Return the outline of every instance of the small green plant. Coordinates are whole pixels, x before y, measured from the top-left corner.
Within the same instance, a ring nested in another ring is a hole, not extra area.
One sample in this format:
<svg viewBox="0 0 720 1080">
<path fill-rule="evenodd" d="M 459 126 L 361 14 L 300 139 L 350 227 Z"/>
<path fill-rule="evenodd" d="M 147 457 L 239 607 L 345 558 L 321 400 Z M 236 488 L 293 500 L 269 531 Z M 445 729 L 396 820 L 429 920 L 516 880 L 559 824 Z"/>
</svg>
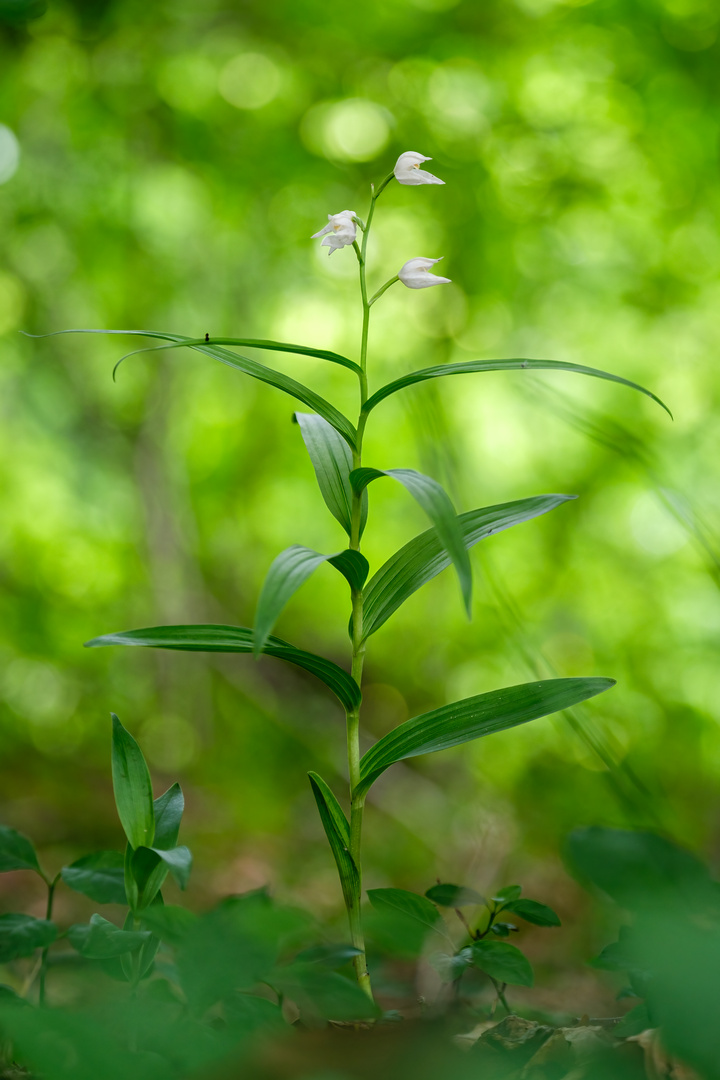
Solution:
<svg viewBox="0 0 720 1080">
<path fill-rule="evenodd" d="M 362 321 L 358 359 L 303 345 L 246 338 L 193 337 L 154 331 L 83 331 L 95 333 L 130 333 L 164 341 L 136 353 L 188 347 L 287 393 L 313 411 L 296 413 L 299 430 L 313 466 L 322 498 L 346 536 L 343 546 L 327 554 L 294 543 L 275 558 L 260 591 L 254 627 L 207 625 L 160 626 L 108 634 L 87 642 L 92 647 L 114 645 L 269 655 L 306 669 L 325 683 L 338 699 L 346 715 L 349 815 L 321 775 L 310 772 L 310 784 L 337 867 L 348 918 L 358 983 L 372 1000 L 361 913 L 363 815 L 366 798 L 376 780 L 396 762 L 455 746 L 568 708 L 608 689 L 614 681 L 606 678 L 561 678 L 512 686 L 457 701 L 406 721 L 361 754 L 360 735 L 363 669 L 369 640 L 414 592 L 452 564 L 458 576 L 462 600 L 470 615 L 473 578 L 468 550 L 489 535 L 548 512 L 574 498 L 567 495 L 541 495 L 459 514 L 438 481 L 409 468 L 368 466 L 362 461 L 365 430 L 383 401 L 417 383 L 451 376 L 515 370 L 575 372 L 628 385 L 659 402 L 655 395 L 619 376 L 573 363 L 520 358 L 452 362 L 409 372 L 378 388 L 371 387 L 367 340 L 372 308 L 397 281 L 413 291 L 449 282 L 430 271 L 439 260 L 414 256 L 371 294 L 368 289 L 369 239 L 379 197 L 393 180 L 404 186 L 440 185 L 444 182 L 419 167 L 429 158 L 406 151 L 372 194 L 365 221 L 350 209 L 328 216 L 328 224 L 315 234 L 332 253 L 349 246 L 358 261 Z M 279 616 L 297 589 L 325 562 L 345 577 L 349 590 L 350 673 L 331 661 L 271 635 Z M 368 487 L 384 477 L 397 481 L 427 514 L 431 527 L 398 550 L 372 574 L 360 547 L 368 520 Z M 311 356 L 342 367 L 358 381 L 358 415 L 355 423 L 310 387 L 232 350 L 228 346 Z M 149 815 L 146 832 L 128 839 L 138 850 L 153 851 Z M 156 852 L 148 858 L 168 860 Z M 476 941 L 473 956 L 483 951 Z"/>
</svg>

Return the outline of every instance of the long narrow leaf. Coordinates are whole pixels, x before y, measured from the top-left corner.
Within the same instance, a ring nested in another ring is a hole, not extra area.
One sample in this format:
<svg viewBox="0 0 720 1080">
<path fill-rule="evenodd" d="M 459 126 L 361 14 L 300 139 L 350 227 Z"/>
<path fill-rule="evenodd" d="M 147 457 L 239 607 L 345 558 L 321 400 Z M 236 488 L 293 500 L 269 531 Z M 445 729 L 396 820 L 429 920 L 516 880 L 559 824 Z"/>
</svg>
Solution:
<svg viewBox="0 0 720 1080">
<path fill-rule="evenodd" d="M 392 477 L 402 484 L 416 500 L 434 524 L 436 532 L 456 569 L 466 610 L 470 616 L 472 589 L 472 570 L 464 539 L 453 504 L 441 485 L 434 480 L 414 470 L 404 469 L 379 470 L 370 468 L 363 468 L 352 471 L 350 479 L 356 490 L 362 490 L 374 479 L 384 476 Z"/>
<path fill-rule="evenodd" d="M 123 334 L 156 338 L 172 343 L 166 347 L 189 347 L 205 354 L 252 377 L 275 387 L 307 405 L 327 420 L 354 449 L 356 438 L 356 430 L 349 420 L 330 403 L 303 384 L 258 362 L 202 340 L 158 331 L 133 331 L 69 330 L 58 333 L 90 333 Z"/>
<path fill-rule="evenodd" d="M 212 625 L 184 625 L 152 627 L 104 635 L 85 643 L 86 647 L 99 647 L 117 645 L 211 652 L 253 653 L 253 631 L 246 627 Z M 351 711 L 360 703 L 361 695 L 358 686 L 349 674 L 333 662 L 323 657 L 301 650 L 278 638 L 270 637 L 263 650 L 265 654 L 287 661 L 312 673 L 330 688 L 346 710 Z"/>
<path fill-rule="evenodd" d="M 205 338 L 198 338 L 194 339 L 182 338 L 182 344 L 192 347 L 207 344 L 223 346 L 240 346 L 256 348 L 263 350 L 303 355 L 324 359 L 361 374 L 362 369 L 352 360 L 332 351 L 315 349 L 307 347 L 261 339 L 251 339 L 213 336 L 211 341 Z M 122 357 L 117 366 L 123 361 L 131 356 L 146 352 L 173 348 L 174 343 L 135 350 Z"/>
<path fill-rule="evenodd" d="M 352 533 L 352 504 L 353 492 L 349 477 L 353 467 L 352 455 L 345 439 L 321 415 L 296 412 L 295 418 L 300 428 L 302 437 L 313 466 L 322 496 L 329 510 L 344 528 L 349 537 Z M 368 502 L 367 493 L 363 491 L 359 535 L 363 532 L 367 518 Z"/>
<path fill-rule="evenodd" d="M 534 370 L 560 370 L 578 373 L 622 384 L 641 392 L 656 402 L 672 417 L 670 410 L 655 394 L 640 385 L 619 376 L 597 369 L 573 363 L 558 361 L 513 358 L 509 359 L 481 360 L 448 363 L 414 371 L 382 387 L 370 397 L 363 407 L 363 412 L 368 413 L 385 398 L 406 387 L 422 381 L 450 375 L 470 374 L 480 372 L 521 369 Z"/>
<path fill-rule="evenodd" d="M 321 819 L 337 867 L 346 906 L 350 908 L 359 904 L 360 896 L 360 878 L 357 866 L 350 852 L 350 833 L 348 821 L 334 794 L 322 778 L 315 771 L 308 774 Z"/>
<path fill-rule="evenodd" d="M 116 715 L 112 713 L 112 775 L 115 801 L 119 817 L 129 843 L 134 848 L 144 845 L 152 846 L 155 828 L 152 786 L 147 765 L 137 742 L 123 726 Z"/>
<path fill-rule="evenodd" d="M 367 637 L 379 629 L 390 616 L 416 591 L 450 565 L 451 559 L 434 528 L 417 536 L 395 553 L 371 578 L 364 590 L 363 636 Z M 470 548 L 486 537 L 548 512 L 563 503 L 575 499 L 572 495 L 549 494 L 478 509 L 459 515 L 458 522 L 466 548 Z"/>
<path fill-rule="evenodd" d="M 379 740 L 362 758 L 360 764 L 360 780 L 354 793 L 358 795 L 367 792 L 376 779 L 393 763 L 426 753 L 435 752 L 516 726 L 567 708 L 607 690 L 614 685 L 614 680 L 603 678 L 567 678 L 516 685 L 458 701 L 431 712 L 408 720 Z"/>
<path fill-rule="evenodd" d="M 260 592 L 255 619 L 253 652 L 257 657 L 262 653 L 275 623 L 288 601 L 322 563 L 328 562 L 334 565 L 346 578 L 353 588 L 361 589 L 367 572 L 367 560 L 358 551 L 350 550 L 330 555 L 321 554 L 301 545 L 292 545 L 277 556 L 270 567 Z"/>
</svg>

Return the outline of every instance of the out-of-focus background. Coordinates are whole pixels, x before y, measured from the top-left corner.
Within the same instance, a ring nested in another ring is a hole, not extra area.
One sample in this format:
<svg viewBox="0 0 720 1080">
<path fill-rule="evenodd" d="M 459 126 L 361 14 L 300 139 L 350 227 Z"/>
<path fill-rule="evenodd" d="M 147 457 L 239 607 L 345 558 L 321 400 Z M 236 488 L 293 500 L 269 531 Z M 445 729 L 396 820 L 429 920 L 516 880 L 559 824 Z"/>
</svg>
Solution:
<svg viewBox="0 0 720 1080">
<path fill-rule="evenodd" d="M 366 213 L 369 189 L 407 148 L 427 154 L 446 187 L 389 187 L 381 198 L 370 248 L 370 282 L 380 284 L 412 256 L 442 257 L 451 286 L 416 293 L 396 285 L 374 310 L 370 344 L 371 385 L 431 363 L 487 357 L 545 357 L 600 367 L 645 384 L 667 401 L 675 420 L 631 390 L 574 375 L 486 374 L 413 388 L 380 406 L 368 432 L 366 465 L 417 467 L 445 483 L 462 510 L 545 492 L 575 493 L 579 500 L 478 545 L 473 620 L 469 625 L 449 571 L 416 595 L 369 641 L 364 729 L 367 742 L 405 719 L 458 697 L 549 675 L 610 675 L 618 687 L 579 710 L 395 769 L 373 790 L 366 832 L 366 885 L 425 889 L 438 877 L 488 890 L 516 879 L 559 910 L 566 925 L 530 944 L 543 986 L 572 983 L 579 1004 L 601 1000 L 583 965 L 599 943 L 584 917 L 588 903 L 561 868 L 562 837 L 577 823 L 652 825 L 712 856 L 720 843 L 720 594 L 720 443 L 717 424 L 720 267 L 718 174 L 720 10 L 712 0 L 357 0 L 202 1 L 52 0 L 44 17 L 0 29 L 0 673 L 1 821 L 35 836 L 51 869 L 91 848 L 120 846 L 109 781 L 109 712 L 114 710 L 143 743 L 159 790 L 179 777 L 188 800 L 185 838 L 197 851 L 190 903 L 263 884 L 335 918 L 340 894 L 305 775 L 315 767 L 342 793 L 344 734 L 340 709 L 323 687 L 274 661 L 137 650 L 83 650 L 82 642 L 104 632 L 170 622 L 252 623 L 260 583 L 275 554 L 295 541 L 329 552 L 343 546 L 342 529 L 325 511 L 286 396 L 187 350 L 132 358 L 111 381 L 112 364 L 136 341 L 94 336 L 22 338 L 76 326 L 278 338 L 357 354 L 360 328 L 356 262 L 349 248 L 329 257 L 310 236 L 341 208 Z M 346 664 L 348 602 L 341 578 L 326 567 L 290 603 L 276 632 Z M 427 524 L 402 488 L 372 487 L 367 552 L 374 567 Z M 353 416 L 356 388 L 352 374 L 314 360 L 257 355 L 314 386 Z M 35 902 L 32 882 L 5 874 L 3 888 Z"/>
</svg>

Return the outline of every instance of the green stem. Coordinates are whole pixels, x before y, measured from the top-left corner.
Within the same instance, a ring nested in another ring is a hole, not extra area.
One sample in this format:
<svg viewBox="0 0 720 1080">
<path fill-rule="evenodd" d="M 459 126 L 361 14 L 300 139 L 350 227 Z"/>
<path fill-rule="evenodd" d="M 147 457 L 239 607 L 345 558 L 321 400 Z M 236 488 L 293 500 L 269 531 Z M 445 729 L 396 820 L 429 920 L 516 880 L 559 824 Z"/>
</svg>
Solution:
<svg viewBox="0 0 720 1080">
<path fill-rule="evenodd" d="M 400 280 L 398 275 L 396 275 L 385 283 L 373 296 L 369 301 L 367 306 L 372 306 L 393 284 Z"/>
<path fill-rule="evenodd" d="M 41 963 L 39 977 L 39 982 L 38 1005 L 44 1006 L 46 998 L 46 978 L 48 962 L 49 945 L 42 950 Z M 52 918 L 55 889 L 61 877 L 59 872 L 55 878 L 51 880 L 43 876 L 48 889 L 48 894 L 45 919 L 49 922 Z"/>
<path fill-rule="evenodd" d="M 364 796 L 354 795 L 360 779 L 359 706 L 346 714 L 348 766 L 351 806 L 350 819 L 350 852 L 358 871 L 358 893 L 347 906 L 349 925 L 352 943 L 360 952 L 353 958 L 358 983 L 372 1001 L 373 997 L 367 965 L 361 915 L 362 880 L 361 851 Z M 376 200 L 392 178 L 391 173 L 382 183 L 377 191 L 373 190 L 368 217 L 364 226 L 361 246 L 355 241 L 353 245 L 358 260 L 362 310 L 359 387 L 360 391 L 360 410 L 357 428 L 356 448 L 353 453 L 353 469 L 361 467 L 363 438 L 367 416 L 362 409 L 368 397 L 367 357 L 370 309 L 372 302 L 394 282 L 388 282 L 372 300 L 368 300 L 366 276 L 367 243 L 374 212 Z M 363 594 L 361 589 L 352 589 L 352 660 L 351 675 L 361 688 L 365 649 L 363 634 Z M 352 492 L 350 549 L 360 551 L 363 494 Z"/>
</svg>

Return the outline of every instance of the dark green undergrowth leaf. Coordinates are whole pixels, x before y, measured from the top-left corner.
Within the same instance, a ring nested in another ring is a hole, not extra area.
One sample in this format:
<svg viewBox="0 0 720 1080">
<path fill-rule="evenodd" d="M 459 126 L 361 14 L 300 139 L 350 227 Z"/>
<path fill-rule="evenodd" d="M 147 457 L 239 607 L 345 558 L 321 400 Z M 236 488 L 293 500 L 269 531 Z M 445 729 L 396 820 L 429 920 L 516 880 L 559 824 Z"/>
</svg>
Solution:
<svg viewBox="0 0 720 1080">
<path fill-rule="evenodd" d="M 720 893 L 702 862 L 689 852 L 655 833 L 595 827 L 574 830 L 568 840 L 566 850 L 568 861 L 577 875 L 595 885 L 622 906 L 632 909 L 639 907 L 655 907 L 671 903 L 692 908 L 709 904 L 716 908 L 720 903 Z"/>
<path fill-rule="evenodd" d="M 5 872 L 17 870 L 30 870 L 40 873 L 40 868 L 34 847 L 30 840 L 12 828 L 5 826 L 0 826 L 0 872 Z"/>
<path fill-rule="evenodd" d="M 184 808 L 184 796 L 180 786 L 176 781 L 165 793 L 154 800 L 155 835 L 153 842 L 154 848 L 167 850 L 176 847 Z"/>
<path fill-rule="evenodd" d="M 400 725 L 381 739 L 362 757 L 360 765 L 360 780 L 356 790 L 358 794 L 366 792 L 383 772 L 395 762 L 426 753 L 435 752 L 519 725 L 569 707 L 603 692 L 614 685 L 614 680 L 603 678 L 572 678 L 549 680 L 510 687 L 465 699 L 412 719 Z"/>
<path fill-rule="evenodd" d="M 116 715 L 112 713 L 112 775 L 115 800 L 119 817 L 129 843 L 134 848 L 144 845 L 152 846 L 155 830 L 152 786 L 147 765 L 137 742 L 123 726 Z"/>
<path fill-rule="evenodd" d="M 561 921 L 555 912 L 545 904 L 529 899 L 517 899 L 505 904 L 503 908 L 504 913 L 511 912 L 518 915 L 526 921 L 535 925 L 547 927 L 556 927 L 561 925 Z"/>
<path fill-rule="evenodd" d="M 198 916 L 187 909 L 176 905 L 153 905 L 141 911 L 140 916 L 143 926 L 162 940 L 172 945 L 180 945 L 197 921 Z"/>
<path fill-rule="evenodd" d="M 333 971 L 323 971 L 314 964 L 304 965 L 296 964 L 274 971 L 269 978 L 270 983 L 295 1002 L 303 1013 L 317 1016 L 327 1020 L 336 1021 L 368 1020 L 378 1017 L 381 1011 L 360 988 L 356 982 Z"/>
<path fill-rule="evenodd" d="M 57 938 L 58 928 L 53 922 L 18 913 L 0 914 L 0 963 L 7 963 L 15 959 L 32 956 L 36 950 L 49 946 Z"/>
<path fill-rule="evenodd" d="M 249 628 L 209 624 L 211 625 L 185 625 L 153 627 L 113 633 L 96 638 L 86 643 L 86 647 L 99 647 L 117 645 L 194 651 L 253 653 L 253 631 Z M 298 649 L 278 638 L 270 637 L 264 647 L 263 653 L 287 661 L 312 673 L 330 688 L 346 710 L 350 711 L 358 705 L 362 695 L 354 679 L 339 666 L 323 657 Z"/>
<path fill-rule="evenodd" d="M 93 914 L 88 924 L 76 924 L 70 927 L 67 933 L 68 940 L 79 953 L 89 959 L 107 959 L 117 957 L 142 947 L 152 937 L 148 931 L 130 931 L 118 927 L 98 914 Z"/>
<path fill-rule="evenodd" d="M 429 929 L 435 929 L 441 920 L 436 907 L 425 897 L 406 890 L 390 888 L 368 890 L 367 895 L 372 906 L 379 911 L 390 909 L 419 922 Z"/>
<path fill-rule="evenodd" d="M 83 856 L 67 867 L 61 868 L 62 879 L 67 886 L 75 891 L 83 894 L 98 903 L 104 904 L 108 903 L 127 904 L 124 876 L 124 859 L 121 853 L 113 851 L 100 851 Z"/>
<path fill-rule="evenodd" d="M 522 887 L 518 885 L 510 885 L 499 890 L 492 898 L 496 902 L 504 903 L 516 900 L 522 895 Z"/>
<path fill-rule="evenodd" d="M 466 610 L 470 616 L 472 589 L 472 570 L 465 542 L 452 501 L 438 482 L 412 469 L 401 469 L 379 470 L 371 468 L 360 468 L 350 473 L 350 481 L 356 491 L 363 491 L 372 480 L 387 476 L 393 478 L 403 485 L 414 498 L 432 521 L 438 538 L 456 569 Z"/>
<path fill-rule="evenodd" d="M 485 904 L 485 899 L 473 889 L 452 884 L 443 883 L 435 885 L 426 891 L 425 896 L 434 903 L 448 908 L 459 908 L 464 906 Z"/>
<path fill-rule="evenodd" d="M 563 361 L 520 359 L 480 360 L 444 364 L 414 371 L 382 387 L 370 397 L 363 407 L 363 411 L 368 413 L 385 398 L 413 384 L 440 377 L 493 371 L 516 370 L 543 370 L 572 372 L 618 383 L 633 388 L 655 401 L 672 417 L 669 409 L 654 393 L 627 379 L 598 369 Z"/>
<path fill-rule="evenodd" d="M 484 939 L 473 943 L 471 947 L 473 964 L 482 971 L 502 983 L 532 987 L 534 982 L 532 966 L 520 950 L 513 945 L 500 941 Z"/>
<path fill-rule="evenodd" d="M 312 946 L 304 950 L 295 957 L 294 964 L 315 964 L 332 969 L 345 965 L 356 956 L 361 954 L 361 950 L 349 944 L 342 943 Z"/>
<path fill-rule="evenodd" d="M 363 637 L 367 637 L 376 632 L 410 596 L 451 564 L 451 559 L 436 529 L 432 528 L 412 539 L 387 560 L 371 578 L 364 590 Z M 537 496 L 473 510 L 458 516 L 457 522 L 465 547 L 469 549 L 485 538 L 546 513 L 566 502 L 574 500 L 575 496 L 551 494 Z"/>
</svg>

